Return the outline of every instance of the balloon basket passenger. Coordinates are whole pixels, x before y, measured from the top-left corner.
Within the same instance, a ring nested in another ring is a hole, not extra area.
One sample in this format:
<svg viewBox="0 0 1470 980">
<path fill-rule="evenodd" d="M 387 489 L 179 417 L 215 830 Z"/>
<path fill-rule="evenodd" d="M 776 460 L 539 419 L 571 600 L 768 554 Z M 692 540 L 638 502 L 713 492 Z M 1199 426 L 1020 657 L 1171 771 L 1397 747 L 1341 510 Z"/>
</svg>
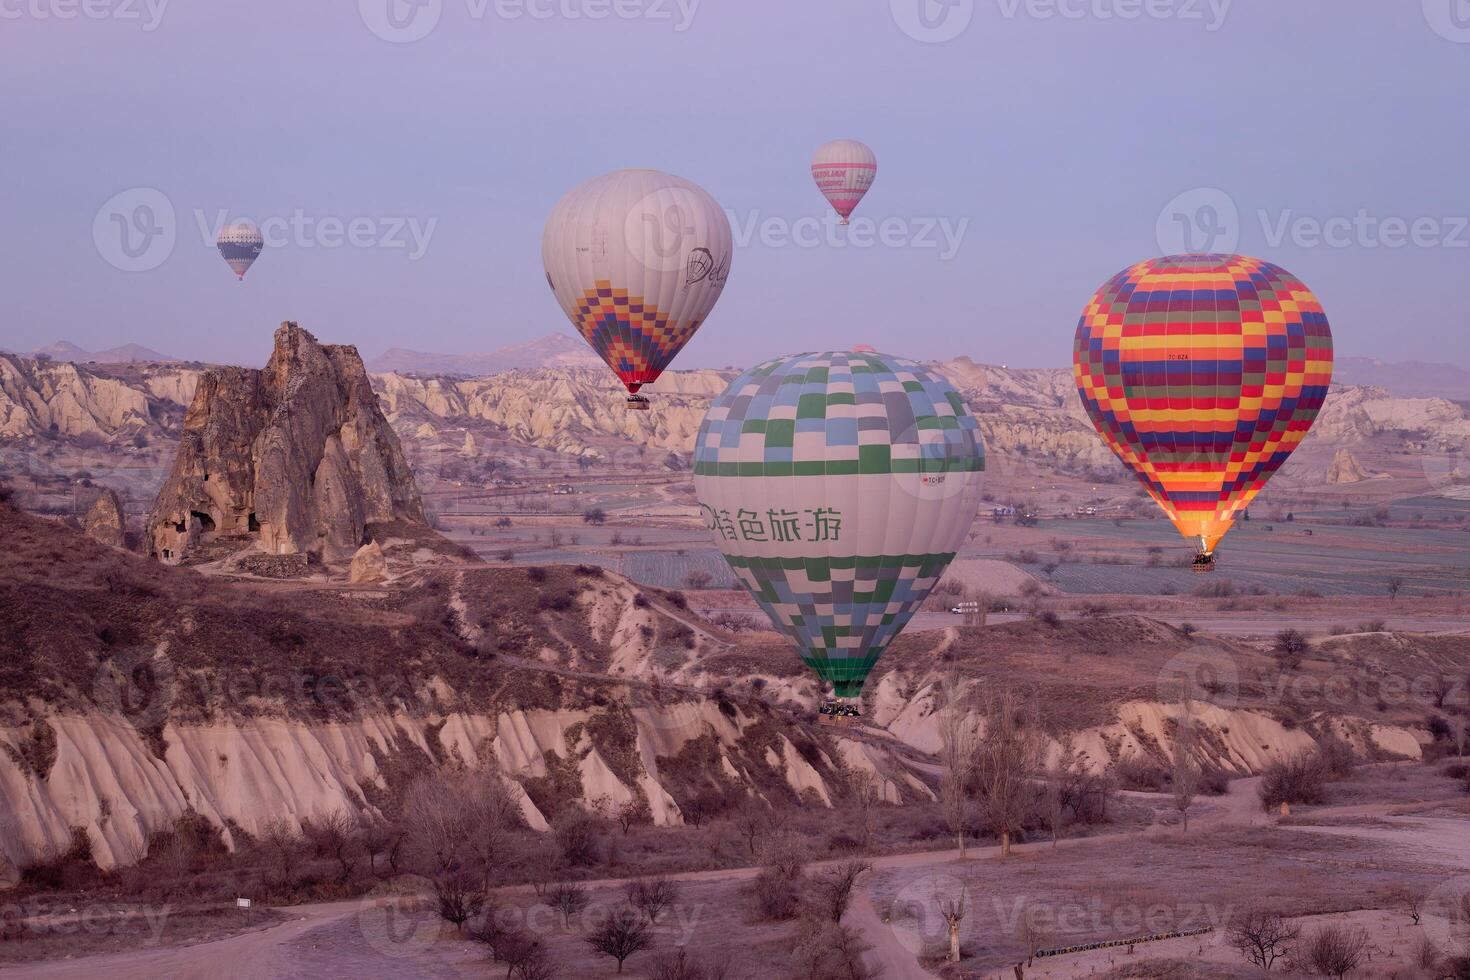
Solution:
<svg viewBox="0 0 1470 980">
<path fill-rule="evenodd" d="M 650 410 L 650 402 L 648 398 L 639 394 L 633 393 L 628 396 L 626 404 L 629 410 L 633 410 L 646 411 Z"/>
<path fill-rule="evenodd" d="M 819 721 L 824 724 L 842 727 L 860 725 L 862 716 L 858 701 L 833 697 L 826 699 L 819 709 Z"/>
<path fill-rule="evenodd" d="M 1197 554 L 1193 560 L 1192 567 L 1192 571 L 1196 573 L 1206 573 L 1214 571 L 1216 564 L 1216 556 L 1212 553 L 1208 553 L 1202 552 Z"/>
</svg>

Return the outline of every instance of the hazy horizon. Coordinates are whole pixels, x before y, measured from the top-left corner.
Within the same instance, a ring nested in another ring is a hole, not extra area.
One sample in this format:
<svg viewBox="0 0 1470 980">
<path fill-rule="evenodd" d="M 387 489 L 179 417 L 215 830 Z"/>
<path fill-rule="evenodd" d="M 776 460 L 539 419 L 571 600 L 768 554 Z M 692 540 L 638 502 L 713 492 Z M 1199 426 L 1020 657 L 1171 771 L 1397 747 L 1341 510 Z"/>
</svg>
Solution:
<svg viewBox="0 0 1470 980">
<path fill-rule="evenodd" d="M 35 4 L 5 14 L 8 177 L 0 191 L 9 226 L 0 253 L 10 279 L 11 312 L 0 346 L 23 351 L 64 338 L 94 351 L 133 341 L 186 359 L 263 363 L 276 323 L 294 318 L 325 340 L 355 344 L 370 358 L 391 347 L 446 353 L 491 350 L 569 328 L 545 286 L 539 254 L 542 224 L 555 201 L 576 183 L 618 166 L 655 166 L 700 182 L 731 214 L 738 246 L 725 296 L 674 368 L 742 364 L 797 350 L 871 345 L 904 356 L 1047 366 L 1067 364 L 1078 313 L 1094 289 L 1117 270 L 1177 245 L 1237 247 L 1296 273 L 1323 299 L 1341 356 L 1464 363 L 1467 143 L 1455 125 L 1470 69 L 1470 46 L 1431 1 L 1345 11 L 1326 0 L 1276 4 L 1160 0 L 1167 16 L 1129 18 L 1129 0 L 958 0 L 918 21 L 914 0 L 855 10 L 831 0 L 803 5 L 627 0 L 638 17 L 591 20 L 600 0 L 559 0 L 559 5 L 397 0 L 330 7 L 126 6 L 103 18 L 35 16 Z M 877 151 L 880 175 L 854 221 L 892 222 L 894 244 L 844 245 L 807 170 L 812 150 L 834 135 L 861 138 Z M 147 272 L 118 269 L 107 202 L 129 217 L 157 191 L 174 213 L 172 250 Z M 237 216 L 279 221 L 285 238 L 238 284 L 212 247 L 214 225 Z M 365 246 L 335 245 L 319 223 L 366 221 Z M 435 27 L 414 43 L 387 41 L 402 24 Z M 815 245 L 780 244 L 806 227 Z"/>
</svg>

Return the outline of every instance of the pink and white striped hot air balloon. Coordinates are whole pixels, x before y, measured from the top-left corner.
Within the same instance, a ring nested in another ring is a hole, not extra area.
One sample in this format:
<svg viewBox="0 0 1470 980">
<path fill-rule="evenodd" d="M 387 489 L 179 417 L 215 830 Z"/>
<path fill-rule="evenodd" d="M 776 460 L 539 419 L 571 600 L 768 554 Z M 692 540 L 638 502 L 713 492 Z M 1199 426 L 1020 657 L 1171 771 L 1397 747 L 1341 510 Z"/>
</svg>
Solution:
<svg viewBox="0 0 1470 980">
<path fill-rule="evenodd" d="M 850 215 L 874 182 L 877 168 L 876 157 L 870 148 L 861 142 L 848 139 L 838 139 L 827 142 L 816 151 L 812 163 L 812 173 L 818 187 L 842 219 L 841 224 L 847 225 Z"/>
</svg>

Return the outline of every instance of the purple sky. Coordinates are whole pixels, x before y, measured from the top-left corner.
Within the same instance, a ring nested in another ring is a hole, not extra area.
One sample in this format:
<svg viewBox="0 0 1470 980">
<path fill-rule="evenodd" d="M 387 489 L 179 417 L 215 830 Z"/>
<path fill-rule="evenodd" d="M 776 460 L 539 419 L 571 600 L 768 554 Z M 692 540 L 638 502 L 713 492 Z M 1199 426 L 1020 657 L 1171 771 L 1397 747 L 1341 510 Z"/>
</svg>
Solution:
<svg viewBox="0 0 1470 980">
<path fill-rule="evenodd" d="M 1470 1 L 1234 0 L 1180 0 L 847 0 L 701 0 L 637 0 L 438 0 L 437 27 L 416 43 L 387 43 L 371 31 L 389 0 L 194 2 L 126 0 L 84 0 L 0 0 L 0 205 L 5 304 L 0 347 L 27 349 L 64 337 L 93 350 L 132 340 L 186 357 L 259 364 L 278 320 L 295 318 L 326 340 L 356 343 L 369 357 L 390 346 L 443 351 L 486 350 L 568 327 L 542 279 L 538 241 L 547 211 L 572 184 L 618 166 L 655 166 L 698 181 L 735 215 L 736 234 L 766 222 L 738 251 L 722 302 L 675 366 L 745 364 L 772 354 L 866 343 L 897 354 L 1043 366 L 1067 364 L 1077 315 L 1093 289 L 1122 266 L 1168 250 L 1183 228 L 1164 211 L 1171 201 L 1250 252 L 1300 275 L 1324 300 L 1342 355 L 1470 362 L 1465 316 L 1470 285 L 1470 156 L 1465 99 L 1470 80 Z M 895 243 L 864 248 L 781 245 L 770 233 L 826 212 L 807 170 L 812 149 L 835 135 L 863 139 L 877 152 L 880 176 L 855 218 L 894 219 Z M 212 248 L 212 227 L 221 208 L 232 216 L 363 220 L 362 241 L 393 235 L 399 217 L 430 233 L 420 258 L 407 228 L 394 236 L 408 247 L 329 246 L 312 230 L 265 254 L 239 285 Z M 104 202 L 133 188 L 157 188 L 175 211 L 173 248 L 141 252 L 149 271 L 121 271 Z M 940 44 L 905 34 L 921 1 L 942 33 L 963 32 Z M 938 228 L 966 225 L 952 257 Z M 645 10 L 649 17 L 588 19 L 600 10 Z M 1311 221 L 1331 222 L 1335 245 L 1317 241 Z"/>
</svg>

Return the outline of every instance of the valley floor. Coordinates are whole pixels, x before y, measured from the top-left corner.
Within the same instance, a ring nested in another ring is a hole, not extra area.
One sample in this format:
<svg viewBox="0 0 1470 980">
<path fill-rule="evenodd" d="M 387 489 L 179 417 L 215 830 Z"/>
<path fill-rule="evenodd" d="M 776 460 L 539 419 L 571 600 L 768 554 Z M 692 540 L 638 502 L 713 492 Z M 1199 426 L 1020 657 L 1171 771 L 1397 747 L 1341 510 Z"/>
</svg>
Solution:
<svg viewBox="0 0 1470 980">
<path fill-rule="evenodd" d="M 873 946 L 867 958 L 884 978 L 920 980 L 931 975 L 920 963 L 943 945 L 944 929 L 904 914 L 934 882 L 963 882 L 972 911 L 963 928 L 966 977 L 1012 977 L 1011 922 L 1025 905 L 1047 909 L 1054 919 L 1053 945 L 1122 939 L 1163 928 L 1187 931 L 1198 923 L 1211 931 L 1183 938 L 1036 959 L 1025 977 L 1159 976 L 1260 977 L 1224 940 L 1222 923 L 1264 894 L 1297 909 L 1293 914 L 1308 931 L 1327 921 L 1364 929 L 1369 937 L 1371 967 L 1354 975 L 1412 977 L 1418 949 L 1427 938 L 1449 953 L 1458 943 L 1428 905 L 1421 925 L 1414 925 L 1396 896 L 1398 889 L 1470 888 L 1470 810 L 1449 784 L 1430 779 L 1421 765 L 1372 767 L 1341 804 L 1310 808 L 1286 819 L 1260 810 L 1257 778 L 1235 780 L 1225 796 L 1199 801 L 1188 833 L 1159 823 L 1141 831 L 1022 845 L 1004 862 L 995 847 L 972 848 L 963 862 L 953 850 L 877 857 L 845 920 Z M 371 898 L 282 909 L 287 922 L 213 942 L 32 964 L 0 970 L 0 978 L 143 980 L 147 978 L 436 978 L 501 975 L 478 945 L 447 932 L 411 898 Z M 682 894 L 656 927 L 658 949 L 678 945 L 731 964 L 739 977 L 780 976 L 789 924 L 752 923 L 738 893 L 755 868 L 677 874 Z M 524 887 L 501 892 L 502 907 L 518 909 L 550 948 L 560 976 L 615 977 L 613 961 L 590 956 L 574 920 L 565 925 Z M 587 882 L 594 909 L 616 900 L 622 881 Z M 641 977 L 653 960 L 647 951 L 630 958 L 623 974 Z M 1069 902 L 1091 911 L 1066 924 Z M 1189 962 L 1191 972 L 1170 972 L 1169 962 Z"/>
</svg>

